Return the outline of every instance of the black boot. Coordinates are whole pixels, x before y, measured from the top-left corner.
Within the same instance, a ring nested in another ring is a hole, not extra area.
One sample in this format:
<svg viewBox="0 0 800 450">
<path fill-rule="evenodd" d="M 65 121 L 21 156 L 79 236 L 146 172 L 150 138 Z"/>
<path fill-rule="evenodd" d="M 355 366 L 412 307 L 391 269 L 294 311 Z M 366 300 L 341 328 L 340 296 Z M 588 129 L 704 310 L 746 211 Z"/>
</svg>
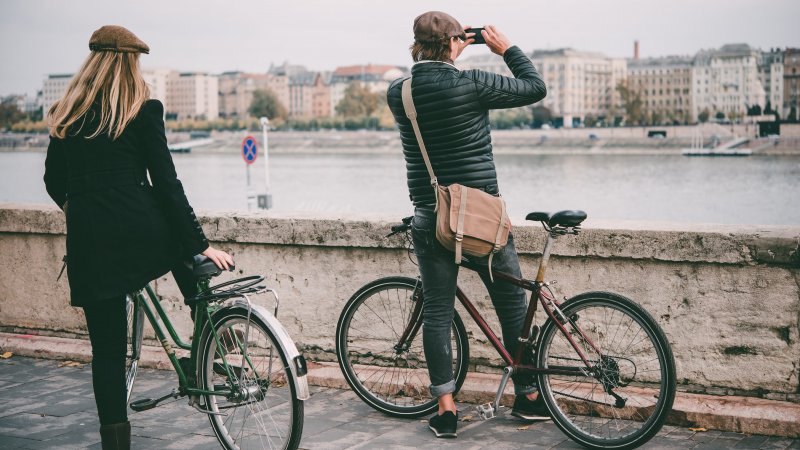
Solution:
<svg viewBox="0 0 800 450">
<path fill-rule="evenodd" d="M 130 450 L 131 434 L 130 421 L 106 425 L 101 426 L 100 431 L 102 446 L 102 450 Z"/>
</svg>

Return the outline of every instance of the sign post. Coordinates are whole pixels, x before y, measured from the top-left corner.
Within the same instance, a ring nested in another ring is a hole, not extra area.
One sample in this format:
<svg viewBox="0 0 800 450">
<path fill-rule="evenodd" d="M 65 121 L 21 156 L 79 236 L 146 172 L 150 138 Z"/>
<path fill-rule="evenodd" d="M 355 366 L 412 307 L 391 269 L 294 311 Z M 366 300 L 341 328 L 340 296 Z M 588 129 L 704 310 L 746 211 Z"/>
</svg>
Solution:
<svg viewBox="0 0 800 450">
<path fill-rule="evenodd" d="M 268 141 L 267 132 L 269 123 L 269 119 L 266 117 L 260 117 L 260 123 L 262 126 L 262 134 L 263 138 L 262 143 L 264 151 L 265 186 L 265 194 L 261 195 L 258 195 L 258 208 L 263 209 L 272 209 L 272 196 L 270 186 L 269 161 L 268 150 Z"/>
<path fill-rule="evenodd" d="M 255 196 L 251 187 L 250 166 L 254 163 L 257 158 L 257 144 L 256 139 L 252 136 L 246 136 L 242 142 L 242 155 L 243 159 L 246 164 L 246 180 L 247 184 L 246 191 L 248 210 L 251 210 L 255 200 Z"/>
</svg>

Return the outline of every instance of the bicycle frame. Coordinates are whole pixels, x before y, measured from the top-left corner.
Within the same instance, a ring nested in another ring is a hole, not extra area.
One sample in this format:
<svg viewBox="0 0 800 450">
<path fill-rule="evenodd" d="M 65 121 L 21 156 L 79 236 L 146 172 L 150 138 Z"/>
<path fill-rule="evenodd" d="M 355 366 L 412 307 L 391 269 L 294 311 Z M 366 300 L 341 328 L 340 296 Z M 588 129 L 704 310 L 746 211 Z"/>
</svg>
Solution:
<svg viewBox="0 0 800 450">
<path fill-rule="evenodd" d="M 562 375 L 591 375 L 594 371 L 594 367 L 564 325 L 569 322 L 578 335 L 602 357 L 602 353 L 598 348 L 573 321 L 561 312 L 559 302 L 542 288 L 546 286 L 544 279 L 552 245 L 557 237 L 563 233 L 558 230 L 551 230 L 548 235 L 536 279 L 532 281 L 519 278 L 504 272 L 492 270 L 495 280 L 502 280 L 531 292 L 530 301 L 516 351 L 513 356 L 507 351 L 500 340 L 458 285 L 455 292 L 457 298 L 507 365 L 511 368 L 511 372 Z M 531 343 L 531 327 L 539 304 L 567 339 L 586 367 L 569 366 L 541 368 L 536 366 L 522 363 L 525 346 Z M 422 302 L 418 300 L 418 295 L 415 290 L 415 305 L 411 315 L 412 319 L 402 335 L 395 349 L 399 351 L 406 348 L 415 337 L 422 324 Z M 488 276 L 488 268 L 464 259 L 461 265 L 468 269 Z M 417 292 L 422 288 L 418 285 Z"/>
<path fill-rule="evenodd" d="M 199 345 L 195 344 L 201 335 L 207 323 L 211 323 L 211 313 L 217 309 L 204 302 L 199 302 L 196 306 L 194 313 L 194 328 L 193 335 L 196 339 L 191 343 L 187 343 L 181 340 L 152 287 L 149 283 L 141 290 L 135 293 L 134 312 L 138 308 L 142 308 L 160 343 L 178 376 L 179 382 L 179 394 L 184 395 L 227 395 L 232 393 L 232 389 L 223 389 L 211 391 L 198 388 L 196 384 L 197 380 L 185 372 L 179 361 L 174 348 L 167 339 L 167 333 L 177 348 L 190 351 L 190 367 L 194 367 L 198 359 Z M 198 287 L 201 292 L 208 289 L 209 280 L 199 280 Z M 211 327 L 213 337 L 218 348 L 223 348 L 215 329 Z M 232 375 L 231 369 L 224 357 L 223 364 L 227 374 Z M 234 333 L 231 338 L 236 340 L 238 346 L 244 345 Z M 139 318 L 136 311 L 133 316 L 135 321 Z M 159 322 L 159 318 L 163 322 L 166 333 Z M 249 366 L 254 367 L 248 359 Z M 147 303 L 148 298 L 152 307 Z"/>
</svg>

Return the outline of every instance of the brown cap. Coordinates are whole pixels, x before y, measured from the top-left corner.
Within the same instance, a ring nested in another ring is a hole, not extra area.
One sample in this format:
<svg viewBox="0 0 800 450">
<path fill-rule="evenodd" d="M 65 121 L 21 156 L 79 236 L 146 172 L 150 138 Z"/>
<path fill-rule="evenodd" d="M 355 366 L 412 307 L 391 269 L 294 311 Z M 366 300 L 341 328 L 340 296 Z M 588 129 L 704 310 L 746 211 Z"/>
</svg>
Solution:
<svg viewBox="0 0 800 450">
<path fill-rule="evenodd" d="M 149 47 L 129 30 L 121 26 L 111 25 L 107 25 L 101 27 L 92 34 L 89 43 L 89 49 L 93 51 L 109 51 L 127 53 L 142 53 L 149 54 Z"/>
<path fill-rule="evenodd" d="M 456 19 L 446 13 L 439 11 L 429 11 L 417 17 L 414 21 L 413 29 L 415 41 L 426 42 L 448 39 L 455 36 L 464 36 L 464 29 Z"/>
</svg>

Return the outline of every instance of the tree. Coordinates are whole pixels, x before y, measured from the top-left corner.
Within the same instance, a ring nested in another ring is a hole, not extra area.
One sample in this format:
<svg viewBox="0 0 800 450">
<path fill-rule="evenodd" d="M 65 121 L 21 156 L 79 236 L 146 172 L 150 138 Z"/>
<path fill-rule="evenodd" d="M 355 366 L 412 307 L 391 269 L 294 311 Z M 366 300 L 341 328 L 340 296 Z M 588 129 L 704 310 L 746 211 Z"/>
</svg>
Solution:
<svg viewBox="0 0 800 450">
<path fill-rule="evenodd" d="M 706 108 L 698 114 L 698 121 L 702 123 L 706 123 L 709 120 L 710 116 L 710 112 L 708 108 Z"/>
<path fill-rule="evenodd" d="M 773 114 L 774 112 L 772 109 L 770 100 L 767 100 L 766 103 L 763 113 L 766 115 L 767 114 Z"/>
<path fill-rule="evenodd" d="M 747 116 L 759 116 L 762 114 L 762 110 L 760 105 L 756 104 L 752 106 L 747 108 Z"/>
<path fill-rule="evenodd" d="M 715 114 L 715 118 L 719 120 L 724 120 L 725 118 L 726 117 L 724 112 L 720 111 L 719 111 Z"/>
<path fill-rule="evenodd" d="M 625 119 L 628 124 L 642 124 L 646 119 L 643 111 L 644 103 L 641 97 L 641 93 L 628 87 L 627 82 L 622 81 L 615 87 L 620 94 L 625 112 Z"/>
<path fill-rule="evenodd" d="M 9 128 L 13 125 L 25 119 L 25 114 L 21 112 L 15 104 L 10 102 L 4 102 L 0 104 L 0 128 Z"/>
<path fill-rule="evenodd" d="M 255 90 L 253 93 L 253 97 L 248 111 L 251 116 L 258 117 L 266 117 L 271 120 L 278 119 L 286 119 L 288 115 L 286 108 L 278 99 L 276 95 L 269 89 L 262 90 Z"/>
<path fill-rule="evenodd" d="M 596 117 L 592 114 L 587 114 L 584 119 L 584 125 L 587 127 L 594 127 L 597 125 L 598 121 L 597 117 Z"/>
<path fill-rule="evenodd" d="M 343 99 L 335 106 L 336 113 L 346 117 L 370 116 L 377 110 L 381 102 L 381 95 L 376 93 L 371 92 L 368 88 L 357 81 L 352 81 L 345 90 Z"/>
<path fill-rule="evenodd" d="M 545 124 L 549 124 L 552 120 L 552 115 L 551 110 L 544 106 L 540 105 L 532 108 L 532 112 L 533 122 L 532 124 L 534 128 L 541 128 L 541 126 Z"/>
<path fill-rule="evenodd" d="M 787 119 L 791 122 L 796 122 L 798 121 L 797 108 L 796 106 L 792 106 L 788 115 Z"/>
</svg>

